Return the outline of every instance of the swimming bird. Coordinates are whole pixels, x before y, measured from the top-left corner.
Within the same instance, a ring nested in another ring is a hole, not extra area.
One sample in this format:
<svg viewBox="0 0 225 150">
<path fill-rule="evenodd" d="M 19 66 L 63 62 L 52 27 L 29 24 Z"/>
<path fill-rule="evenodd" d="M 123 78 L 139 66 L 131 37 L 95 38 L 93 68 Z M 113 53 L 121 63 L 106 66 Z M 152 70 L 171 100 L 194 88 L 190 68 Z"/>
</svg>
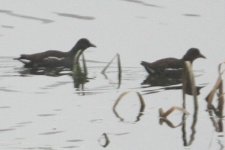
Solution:
<svg viewBox="0 0 225 150">
<path fill-rule="evenodd" d="M 74 57 L 78 54 L 80 54 L 85 50 L 90 47 L 97 47 L 89 41 L 89 40 L 85 38 L 81 38 L 70 51 L 66 52 L 55 50 L 46 50 L 48 51 L 32 54 L 20 54 L 22 55 L 18 58 L 16 58 L 14 59 L 21 61 L 23 64 L 24 62 L 24 67 L 28 68 L 39 67 L 57 67 L 61 66 L 71 68 L 73 63 Z"/>
<path fill-rule="evenodd" d="M 173 58 L 167 58 L 161 59 L 151 63 L 150 62 L 142 61 L 141 64 L 149 74 L 164 74 L 164 73 L 168 74 L 168 70 L 170 69 L 174 69 L 178 70 L 179 69 L 183 69 L 184 67 L 184 63 L 185 61 L 189 61 L 192 64 L 195 59 L 200 58 L 206 58 L 205 56 L 200 53 L 199 49 L 195 48 L 190 48 L 186 53 L 181 59 Z"/>
</svg>

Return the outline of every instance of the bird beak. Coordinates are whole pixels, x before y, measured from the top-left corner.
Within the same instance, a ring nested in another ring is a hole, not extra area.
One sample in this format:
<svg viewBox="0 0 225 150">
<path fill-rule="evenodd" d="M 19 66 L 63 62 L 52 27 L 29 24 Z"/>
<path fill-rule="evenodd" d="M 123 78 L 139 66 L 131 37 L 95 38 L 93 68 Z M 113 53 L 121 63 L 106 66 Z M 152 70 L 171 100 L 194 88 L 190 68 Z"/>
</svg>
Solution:
<svg viewBox="0 0 225 150">
<path fill-rule="evenodd" d="M 90 47 L 96 47 L 96 45 L 95 45 L 91 43 L 90 42 Z"/>
<path fill-rule="evenodd" d="M 204 55 L 200 54 L 199 57 L 207 59 L 206 58 Z"/>
</svg>

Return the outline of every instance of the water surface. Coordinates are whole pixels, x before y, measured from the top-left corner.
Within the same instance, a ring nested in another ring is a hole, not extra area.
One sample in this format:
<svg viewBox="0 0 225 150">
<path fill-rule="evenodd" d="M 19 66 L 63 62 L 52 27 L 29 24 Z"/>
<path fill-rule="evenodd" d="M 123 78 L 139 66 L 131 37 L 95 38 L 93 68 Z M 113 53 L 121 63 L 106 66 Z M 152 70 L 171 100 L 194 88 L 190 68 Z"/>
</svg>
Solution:
<svg viewBox="0 0 225 150">
<path fill-rule="evenodd" d="M 224 150 L 224 133 L 223 128 L 224 118 L 220 119 L 208 112 L 205 98 L 215 83 L 217 76 L 217 65 L 224 61 L 225 17 L 225 3 L 221 0 L 214 2 L 208 0 L 192 1 L 109 0 L 107 1 L 101 0 L 88 1 L 82 0 L 48 0 L 44 1 L 32 0 L 0 0 L 0 47 L 1 51 L 0 58 L 0 116 L 2 120 L 0 126 L 0 149 L 8 150 L 19 149 L 50 150 L 73 149 L 84 150 L 88 149 L 133 150 L 140 149 L 144 150 L 151 149 L 190 149 L 194 150 L 205 149 Z M 174 106 L 183 107 L 181 84 L 179 81 L 162 83 L 154 80 L 149 84 L 142 84 L 147 79 L 147 74 L 140 64 L 140 60 L 152 61 L 165 57 L 174 57 L 181 58 L 189 47 L 197 47 L 208 59 L 199 59 L 194 62 L 194 70 L 197 85 L 202 87 L 198 96 L 198 110 L 194 109 L 193 97 L 187 94 L 186 108 L 190 115 L 185 119 L 180 111 L 175 112 L 165 120 L 159 117 L 159 108 L 166 110 Z M 78 39 L 84 37 L 88 38 L 92 43 L 96 44 L 98 48 L 89 48 L 85 53 L 88 69 L 88 79 L 82 84 L 78 84 L 68 71 L 62 76 L 39 75 L 31 74 L 23 67 L 21 63 L 12 59 L 23 53 L 33 53 L 51 49 L 57 49 L 65 51 L 70 50 Z M 114 62 L 105 75 L 101 74 L 102 70 L 110 60 L 117 54 L 120 53 L 122 66 L 122 81 L 118 80 L 117 62 Z M 113 110 L 113 106 L 119 95 L 126 91 L 133 91 L 122 100 L 117 109 L 117 115 Z M 145 104 L 144 112 L 140 114 L 140 104 L 134 92 L 140 92 L 144 98 Z"/>
</svg>

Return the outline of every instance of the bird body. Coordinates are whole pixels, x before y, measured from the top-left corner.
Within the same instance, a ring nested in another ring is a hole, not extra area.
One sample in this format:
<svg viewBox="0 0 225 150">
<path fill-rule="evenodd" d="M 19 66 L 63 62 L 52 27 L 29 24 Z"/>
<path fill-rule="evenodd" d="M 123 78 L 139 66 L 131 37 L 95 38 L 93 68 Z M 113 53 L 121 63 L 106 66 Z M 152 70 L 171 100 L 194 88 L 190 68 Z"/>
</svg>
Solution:
<svg viewBox="0 0 225 150">
<path fill-rule="evenodd" d="M 148 73 L 151 73 L 162 72 L 167 69 L 178 69 L 183 68 L 183 61 L 181 59 L 171 58 L 164 58 L 166 59 L 161 59 L 151 63 L 144 61 L 141 62 L 141 65 L 143 65 Z"/>
<path fill-rule="evenodd" d="M 41 61 L 46 58 L 49 57 L 54 57 L 61 58 L 66 57 L 70 54 L 68 52 L 64 52 L 56 50 L 48 50 L 48 51 L 32 54 L 21 54 L 20 58 L 18 59 L 25 59 L 30 61 L 37 62 Z"/>
<path fill-rule="evenodd" d="M 199 50 L 196 48 L 190 48 L 186 53 L 181 59 L 173 58 L 166 58 L 158 60 L 154 62 L 149 63 L 151 62 L 142 61 L 141 64 L 146 70 L 149 74 L 160 74 L 166 72 L 168 73 L 167 70 L 172 69 L 176 69 L 176 70 L 184 68 L 184 62 L 186 61 L 190 61 L 191 63 L 196 59 L 202 57 L 200 58 L 205 58 L 205 56 L 201 54 Z"/>
<path fill-rule="evenodd" d="M 84 50 L 90 47 L 97 47 L 88 40 L 84 38 L 81 38 L 70 51 L 66 52 L 61 51 L 57 50 L 48 50 L 43 52 L 31 54 L 20 54 L 22 55 L 18 58 L 15 59 L 18 60 L 24 63 L 24 67 L 28 68 L 39 67 L 60 67 L 62 66 L 68 68 L 72 68 L 74 57 L 80 52 L 82 53 Z"/>
</svg>

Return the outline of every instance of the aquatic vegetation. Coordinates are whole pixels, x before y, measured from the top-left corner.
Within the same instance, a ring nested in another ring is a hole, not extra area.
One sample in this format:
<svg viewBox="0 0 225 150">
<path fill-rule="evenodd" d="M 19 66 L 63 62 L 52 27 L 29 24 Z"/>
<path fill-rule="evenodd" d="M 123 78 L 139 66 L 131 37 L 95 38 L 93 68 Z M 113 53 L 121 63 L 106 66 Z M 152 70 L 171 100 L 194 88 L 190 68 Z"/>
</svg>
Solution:
<svg viewBox="0 0 225 150">
<path fill-rule="evenodd" d="M 224 100 L 224 95 L 223 82 L 222 75 L 224 74 L 225 70 L 222 70 L 222 66 L 225 62 L 221 63 L 220 63 L 218 67 L 218 77 L 216 81 L 214 86 L 207 96 L 206 98 L 207 104 L 208 109 L 209 109 L 213 110 L 215 114 L 219 117 L 223 117 Z M 218 93 L 217 96 L 218 103 L 217 108 L 214 106 L 213 101 L 215 98 L 216 93 Z"/>
<path fill-rule="evenodd" d="M 115 59 L 117 59 L 117 63 L 118 73 L 118 89 L 120 87 L 122 78 L 122 68 L 121 64 L 120 55 L 117 53 L 107 64 L 103 69 L 101 72 L 107 79 L 106 70 L 108 69 Z"/>
<path fill-rule="evenodd" d="M 218 64 L 218 77 L 212 89 L 209 93 L 206 98 L 207 106 L 210 120 L 211 120 L 216 132 L 223 132 L 223 125 L 224 113 L 223 115 L 224 107 L 224 95 L 223 80 L 222 75 L 223 75 L 225 71 L 224 68 L 222 71 L 222 66 L 223 66 L 225 62 Z M 217 106 L 214 105 L 216 104 Z M 216 100 L 218 101 L 215 101 Z"/>
<path fill-rule="evenodd" d="M 163 118 L 167 118 L 170 114 L 176 110 L 177 110 L 184 113 L 184 114 L 189 115 L 190 113 L 183 108 L 174 106 L 172 107 L 166 111 L 164 112 L 162 108 L 159 109 L 159 116 Z"/>
<path fill-rule="evenodd" d="M 124 92 L 121 94 L 120 95 L 116 100 L 113 106 L 113 111 L 116 117 L 120 119 L 120 121 L 124 121 L 124 118 L 120 116 L 116 109 L 119 103 L 127 94 L 131 93 L 131 91 L 128 91 Z M 140 108 L 137 116 L 135 122 L 136 122 L 140 121 L 140 117 L 142 116 L 145 109 L 145 104 L 144 99 L 140 93 L 139 92 L 135 92 L 138 97 L 138 99 L 140 103 Z"/>
<path fill-rule="evenodd" d="M 106 147 L 110 144 L 110 141 L 108 136 L 107 133 L 103 133 L 99 139 L 98 140 L 99 144 L 103 147 L 105 148 Z"/>
</svg>

